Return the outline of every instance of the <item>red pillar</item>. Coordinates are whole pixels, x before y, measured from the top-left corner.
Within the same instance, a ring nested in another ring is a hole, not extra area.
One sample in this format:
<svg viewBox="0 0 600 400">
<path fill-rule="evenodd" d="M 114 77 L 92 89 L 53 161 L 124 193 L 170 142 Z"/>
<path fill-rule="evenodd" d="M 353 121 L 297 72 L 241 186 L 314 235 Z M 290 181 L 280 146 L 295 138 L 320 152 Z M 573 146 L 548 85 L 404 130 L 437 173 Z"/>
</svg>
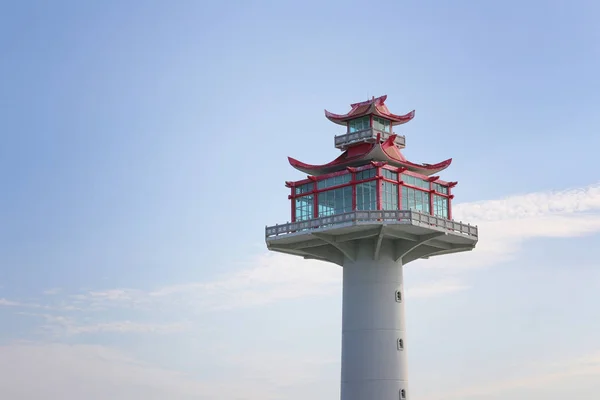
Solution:
<svg viewBox="0 0 600 400">
<path fill-rule="evenodd" d="M 448 219 L 452 220 L 452 207 L 451 205 L 453 196 L 451 194 L 451 187 L 448 187 L 448 200 L 447 198 L 448 204 Z"/>
<path fill-rule="evenodd" d="M 376 188 L 377 206 L 377 210 L 382 210 L 382 187 L 383 181 L 381 175 L 381 169 L 380 167 L 376 167 Z"/>
<path fill-rule="evenodd" d="M 355 172 L 351 172 L 352 201 L 352 210 L 355 211 L 356 211 L 357 205 L 357 201 L 356 197 L 357 195 L 356 184 L 357 186 L 356 179 L 356 174 Z"/>
<path fill-rule="evenodd" d="M 291 189 L 290 202 L 291 200 L 291 222 L 296 222 L 296 218 L 295 199 L 295 187 L 292 186 Z"/>
</svg>

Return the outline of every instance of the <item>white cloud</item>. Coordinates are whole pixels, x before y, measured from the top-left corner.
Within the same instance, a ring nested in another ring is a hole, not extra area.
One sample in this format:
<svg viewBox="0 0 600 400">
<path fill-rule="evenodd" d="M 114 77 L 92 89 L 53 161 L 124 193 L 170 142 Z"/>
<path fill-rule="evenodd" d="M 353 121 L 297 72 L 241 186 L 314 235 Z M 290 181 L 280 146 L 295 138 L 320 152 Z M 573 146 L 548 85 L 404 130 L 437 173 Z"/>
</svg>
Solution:
<svg viewBox="0 0 600 400">
<path fill-rule="evenodd" d="M 585 187 L 559 191 L 538 192 L 521 195 L 514 195 L 498 200 L 490 200 L 477 202 L 458 204 L 453 209 L 454 218 L 468 222 L 496 221 L 520 219 L 529 219 L 542 216 L 568 214 L 600 210 L 600 184 L 594 184 Z"/>
<path fill-rule="evenodd" d="M 154 333 L 161 334 L 179 332 L 183 331 L 188 327 L 186 323 L 170 324 L 144 323 L 129 321 L 128 320 L 122 321 L 98 322 L 97 323 L 85 322 L 86 323 L 79 322 L 74 318 L 69 316 L 48 314 L 40 314 L 21 312 L 20 315 L 43 318 L 45 322 L 40 328 L 51 333 L 56 336 L 70 336 L 94 333 Z"/>
<path fill-rule="evenodd" d="M 1 306 L 10 307 L 16 307 L 21 306 L 21 303 L 13 301 L 8 300 L 4 298 L 0 298 L 0 308 Z"/>
<path fill-rule="evenodd" d="M 197 399 L 226 400 L 278 400 L 284 398 L 295 400 L 306 398 L 305 390 L 310 390 L 310 383 L 320 379 L 320 372 L 335 362 L 331 360 L 293 357 L 288 355 L 245 352 L 220 362 L 240 372 L 231 377 L 231 368 L 227 375 L 212 370 L 208 379 L 163 368 L 139 361 L 113 349 L 102 346 L 24 343 L 0 346 L 0 392 L 5 399 L 42 400 L 50 398 L 69 400 L 85 399 L 90 400 L 125 400 L 136 399 L 155 400 L 174 399 L 178 400 Z"/>
<path fill-rule="evenodd" d="M 600 232 L 600 185 L 593 185 L 582 188 L 564 191 L 535 193 L 519 196 L 512 196 L 505 199 L 480 202 L 459 204 L 454 209 L 454 217 L 479 226 L 479 241 L 476 248 L 473 252 L 454 254 L 419 262 L 421 266 L 435 268 L 439 267 L 456 269 L 485 267 L 511 260 L 522 249 L 523 243 L 532 238 L 562 238 L 582 236 Z"/>
<path fill-rule="evenodd" d="M 498 395 L 505 395 L 509 392 L 522 389 L 558 389 L 563 382 L 574 377 L 591 377 L 592 381 L 596 381 L 597 377 L 600 376 L 600 352 L 582 356 L 569 360 L 563 360 L 545 364 L 535 364 L 531 365 L 528 371 L 523 371 L 518 378 L 494 380 L 471 386 L 455 391 L 431 394 L 424 397 L 427 400 L 458 399 L 472 398 L 473 399 L 483 399 Z"/>
<path fill-rule="evenodd" d="M 261 389 L 249 382 L 244 382 L 245 390 L 240 392 L 238 387 L 232 387 L 224 382 L 202 382 L 184 374 L 156 367 L 139 362 L 111 349 L 99 346 L 50 344 L 45 345 L 21 343 L 7 346 L 0 346 L 0 390 L 3 398 L 12 399 L 34 400 L 52 398 L 68 400 L 82 399 L 95 400 L 127 400 L 140 398 L 152 400 L 176 399 L 180 400 L 206 398 L 218 400 L 233 399 L 276 399 L 267 389 Z"/>
</svg>

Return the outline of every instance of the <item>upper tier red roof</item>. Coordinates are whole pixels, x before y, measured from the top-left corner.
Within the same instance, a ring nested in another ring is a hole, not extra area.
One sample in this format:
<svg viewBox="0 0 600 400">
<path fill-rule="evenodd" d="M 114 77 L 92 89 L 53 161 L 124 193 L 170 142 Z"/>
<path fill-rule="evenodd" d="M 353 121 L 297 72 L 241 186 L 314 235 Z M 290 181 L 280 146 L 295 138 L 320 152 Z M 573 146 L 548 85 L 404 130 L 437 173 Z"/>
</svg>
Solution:
<svg viewBox="0 0 600 400">
<path fill-rule="evenodd" d="M 383 96 L 359 103 L 351 104 L 351 110 L 345 115 L 335 114 L 325 110 L 325 116 L 331 121 L 337 124 L 345 125 L 348 120 L 371 114 L 376 115 L 391 121 L 392 125 L 404 124 L 414 118 L 415 112 L 414 110 L 404 115 L 398 115 L 392 114 L 384 103 L 387 98 L 387 94 Z"/>
<path fill-rule="evenodd" d="M 353 146 L 344 151 L 338 158 L 326 164 L 316 165 L 306 164 L 288 156 L 289 163 L 295 168 L 310 175 L 321 175 L 342 170 L 347 167 L 351 167 L 363 165 L 370 161 L 382 161 L 394 166 L 407 168 L 409 170 L 424 175 L 429 176 L 447 168 L 451 163 L 452 159 L 448 159 L 436 164 L 418 164 L 408 161 L 401 153 L 394 143 L 396 135 L 391 135 L 386 141 L 382 143 L 377 139 L 377 143 L 364 143 Z"/>
</svg>

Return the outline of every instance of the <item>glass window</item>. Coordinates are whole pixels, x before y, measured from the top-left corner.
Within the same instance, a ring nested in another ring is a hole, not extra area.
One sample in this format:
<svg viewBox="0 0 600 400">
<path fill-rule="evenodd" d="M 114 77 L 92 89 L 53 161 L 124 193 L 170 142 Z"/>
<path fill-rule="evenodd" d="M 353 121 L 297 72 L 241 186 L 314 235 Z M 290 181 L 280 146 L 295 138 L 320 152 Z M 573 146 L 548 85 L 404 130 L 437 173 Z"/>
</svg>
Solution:
<svg viewBox="0 0 600 400">
<path fill-rule="evenodd" d="M 350 133 L 364 130 L 369 129 L 370 125 L 370 117 L 368 116 L 364 116 L 366 117 L 363 117 L 351 120 L 348 122 L 349 126 L 349 131 Z"/>
<path fill-rule="evenodd" d="M 314 187 L 313 183 L 311 182 L 309 183 L 303 184 L 296 187 L 295 189 L 295 193 L 298 194 L 308 193 L 313 191 Z"/>
<path fill-rule="evenodd" d="M 391 125 L 390 121 L 380 117 L 374 116 L 373 119 L 373 125 L 374 129 L 376 129 L 380 131 L 387 132 L 389 133 L 391 130 Z"/>
<path fill-rule="evenodd" d="M 433 202 L 433 208 L 434 206 L 433 214 L 444 218 L 448 218 L 448 199 L 442 196 L 438 195 L 434 195 Z"/>
<path fill-rule="evenodd" d="M 382 200 L 382 210 L 398 210 L 398 185 L 393 183 L 383 181 L 382 184 L 382 194 L 381 192 Z"/>
<path fill-rule="evenodd" d="M 351 179 L 351 174 L 347 173 L 347 174 L 340 175 L 321 180 L 317 182 L 317 188 L 320 189 L 340 185 L 347 183 L 349 183 Z"/>
<path fill-rule="evenodd" d="M 313 195 L 308 195 L 300 197 L 295 199 L 295 207 L 296 221 L 303 221 L 308 220 L 314 218 L 313 207 L 314 204 L 313 199 Z"/>
<path fill-rule="evenodd" d="M 398 176 L 397 172 L 394 172 L 384 168 L 383 170 L 382 168 L 382 176 L 385 178 L 392 180 L 397 181 Z"/>
<path fill-rule="evenodd" d="M 444 186 L 438 183 L 434 183 L 433 186 L 433 187 L 435 190 L 436 191 L 443 194 L 448 194 L 448 187 L 446 186 Z"/>
<path fill-rule="evenodd" d="M 358 181 L 367 179 L 375 177 L 376 173 L 376 169 L 375 168 L 371 168 L 369 169 L 363 170 L 356 173 L 356 180 L 358 180 Z"/>
<path fill-rule="evenodd" d="M 418 187 L 429 190 L 430 186 L 429 182 L 425 180 L 411 175 L 403 174 L 401 175 L 402 179 L 406 184 Z"/>
<path fill-rule="evenodd" d="M 430 194 L 427 192 L 403 186 L 402 189 L 402 209 L 407 210 L 414 210 L 419 211 L 425 213 L 430 213 L 430 206 L 429 202 L 430 198 Z"/>
<path fill-rule="evenodd" d="M 361 183 L 356 185 L 356 210 L 377 210 L 377 202 L 376 189 L 377 181 L 368 181 L 370 182 Z"/>
<path fill-rule="evenodd" d="M 318 194 L 318 216 L 321 217 L 348 212 L 352 211 L 352 186 L 348 186 L 337 189 L 324 191 Z"/>
</svg>

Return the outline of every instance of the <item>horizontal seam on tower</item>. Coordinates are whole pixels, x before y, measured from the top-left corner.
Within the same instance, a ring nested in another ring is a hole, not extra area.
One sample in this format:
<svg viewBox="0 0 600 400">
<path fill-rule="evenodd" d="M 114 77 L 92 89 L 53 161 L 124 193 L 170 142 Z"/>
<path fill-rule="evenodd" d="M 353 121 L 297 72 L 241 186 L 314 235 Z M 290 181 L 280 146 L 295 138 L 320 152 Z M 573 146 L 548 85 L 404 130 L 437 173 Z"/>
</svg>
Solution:
<svg viewBox="0 0 600 400">
<path fill-rule="evenodd" d="M 343 383 L 356 382 L 369 381 L 391 381 L 402 382 L 406 382 L 409 380 L 407 379 L 403 380 L 399 379 L 395 379 L 389 378 L 391 379 L 380 378 L 382 379 L 364 379 L 354 380 L 348 381 L 350 380 L 344 380 L 340 382 Z"/>
<path fill-rule="evenodd" d="M 380 329 L 345 329 L 347 330 L 342 329 L 342 333 L 350 332 L 365 331 L 398 331 L 402 332 L 405 330 L 403 329 L 396 329 L 386 328 L 382 328 Z"/>
</svg>

